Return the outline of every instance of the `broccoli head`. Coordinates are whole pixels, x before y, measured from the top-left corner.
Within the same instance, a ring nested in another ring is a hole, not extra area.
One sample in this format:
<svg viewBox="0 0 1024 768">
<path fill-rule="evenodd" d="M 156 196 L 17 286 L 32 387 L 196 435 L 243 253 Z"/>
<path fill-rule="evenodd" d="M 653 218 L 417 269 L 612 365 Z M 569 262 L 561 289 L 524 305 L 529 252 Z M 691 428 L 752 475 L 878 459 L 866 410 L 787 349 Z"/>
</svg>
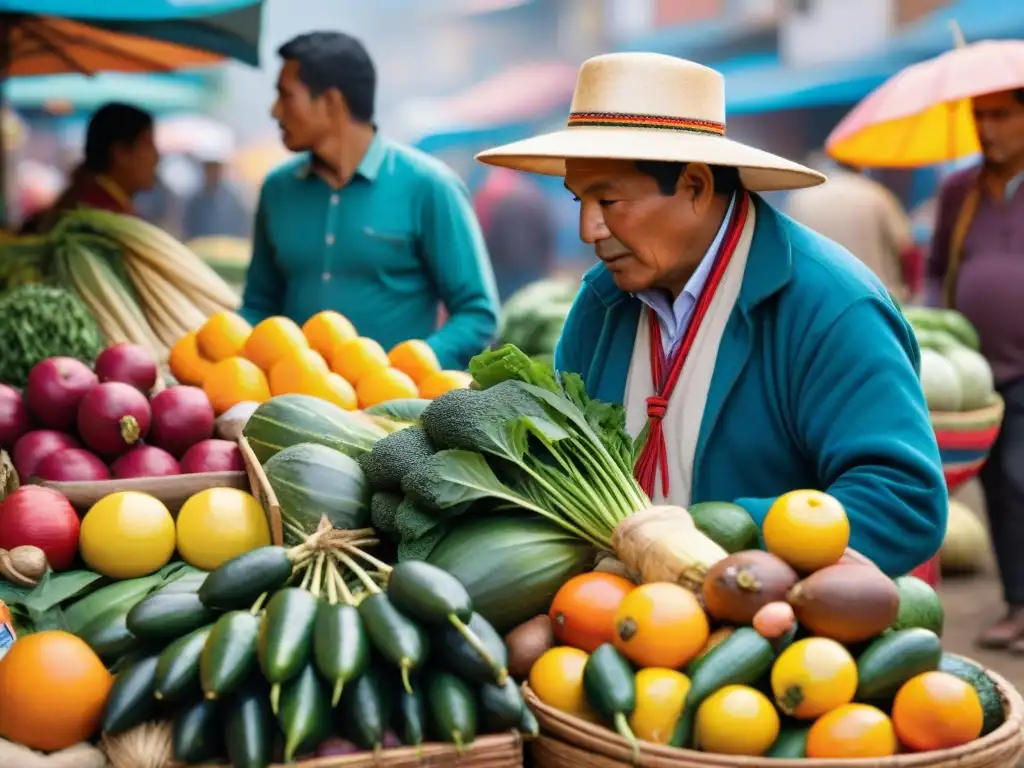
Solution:
<svg viewBox="0 0 1024 768">
<path fill-rule="evenodd" d="M 396 517 L 398 508 L 403 499 L 402 495 L 384 491 L 379 491 L 372 494 L 370 506 L 371 510 L 370 517 L 371 525 L 378 533 L 393 534 L 397 532 Z"/>
<path fill-rule="evenodd" d="M 377 441 L 370 452 L 361 456 L 358 461 L 374 491 L 400 492 L 403 478 L 425 459 L 437 452 L 424 429 L 417 426 L 410 426 L 393 433 Z"/>
</svg>

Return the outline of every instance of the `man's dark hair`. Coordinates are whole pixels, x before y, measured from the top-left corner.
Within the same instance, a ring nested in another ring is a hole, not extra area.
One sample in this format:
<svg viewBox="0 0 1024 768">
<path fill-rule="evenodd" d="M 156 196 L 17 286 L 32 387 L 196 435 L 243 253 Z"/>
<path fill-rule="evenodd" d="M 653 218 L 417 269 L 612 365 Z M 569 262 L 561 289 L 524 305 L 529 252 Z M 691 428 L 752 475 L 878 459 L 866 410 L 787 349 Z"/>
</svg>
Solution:
<svg viewBox="0 0 1024 768">
<path fill-rule="evenodd" d="M 99 108 L 92 116 L 87 128 L 84 152 L 83 167 L 89 171 L 102 174 L 109 171 L 113 149 L 118 146 L 132 146 L 144 132 L 153 128 L 153 116 L 145 111 L 123 103 L 109 103 Z"/>
<path fill-rule="evenodd" d="M 671 196 L 675 194 L 679 178 L 687 168 L 687 163 L 677 162 L 638 160 L 635 165 L 638 171 L 653 178 L 656 182 L 660 193 L 665 196 Z M 721 195 L 731 195 L 742 189 L 742 185 L 738 169 L 730 166 L 709 165 L 713 180 L 714 192 Z"/>
<path fill-rule="evenodd" d="M 300 35 L 287 42 L 279 48 L 278 55 L 284 60 L 298 62 L 298 77 L 315 98 L 331 88 L 338 90 L 344 98 L 352 118 L 359 122 L 368 123 L 373 120 L 376 84 L 376 71 L 372 60 L 362 43 L 352 36 L 338 32 L 313 32 Z"/>
</svg>

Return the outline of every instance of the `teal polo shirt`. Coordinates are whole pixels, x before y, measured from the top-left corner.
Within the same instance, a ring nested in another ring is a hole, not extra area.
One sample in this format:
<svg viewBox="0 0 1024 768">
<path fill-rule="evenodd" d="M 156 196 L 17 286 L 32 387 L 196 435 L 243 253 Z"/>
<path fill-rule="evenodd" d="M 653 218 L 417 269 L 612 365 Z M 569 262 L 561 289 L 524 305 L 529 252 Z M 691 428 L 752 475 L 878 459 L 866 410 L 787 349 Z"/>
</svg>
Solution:
<svg viewBox="0 0 1024 768">
<path fill-rule="evenodd" d="M 253 325 L 270 316 L 285 315 L 300 325 L 321 310 L 335 310 L 348 317 L 360 335 L 377 340 L 386 350 L 407 339 L 427 340 L 444 368 L 465 369 L 469 359 L 487 347 L 495 337 L 499 309 L 494 279 L 484 240 L 465 186 L 451 169 L 428 155 L 377 135 L 349 183 L 336 190 L 312 170 L 310 154 L 302 155 L 273 170 L 263 183 L 254 227 L 253 252 L 240 313 Z M 438 308 L 443 305 L 449 317 L 438 327 Z"/>
</svg>

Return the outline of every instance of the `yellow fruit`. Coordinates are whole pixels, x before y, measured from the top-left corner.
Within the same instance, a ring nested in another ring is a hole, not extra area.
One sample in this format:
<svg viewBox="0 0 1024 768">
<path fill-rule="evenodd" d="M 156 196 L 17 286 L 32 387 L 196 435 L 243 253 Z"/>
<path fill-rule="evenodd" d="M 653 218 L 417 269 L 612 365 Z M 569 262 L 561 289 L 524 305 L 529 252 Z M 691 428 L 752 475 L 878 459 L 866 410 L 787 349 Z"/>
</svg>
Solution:
<svg viewBox="0 0 1024 768">
<path fill-rule="evenodd" d="M 358 400 L 355 390 L 350 383 L 336 373 L 330 372 L 317 378 L 303 394 L 321 398 L 333 403 L 347 410 L 356 410 L 358 406 Z"/>
<path fill-rule="evenodd" d="M 362 378 L 356 386 L 356 391 L 359 407 L 364 409 L 385 402 L 397 399 L 415 398 L 419 395 L 416 385 L 410 377 L 395 368 L 385 368 L 368 374 Z"/>
<path fill-rule="evenodd" d="M 168 364 L 171 372 L 175 379 L 181 384 L 196 386 L 202 386 L 204 379 L 214 365 L 212 361 L 202 356 L 199 351 L 196 333 L 191 332 L 181 337 L 170 349 Z"/>
<path fill-rule="evenodd" d="M 696 715 L 695 730 L 697 744 L 704 752 L 741 756 L 762 756 L 769 750 L 777 738 L 780 726 L 779 716 L 769 699 L 758 691 L 746 686 L 733 685 L 724 687 L 707 698 L 699 707 Z"/>
<path fill-rule="evenodd" d="M 302 326 L 302 331 L 310 346 L 325 359 L 329 358 L 336 344 L 340 341 L 357 338 L 358 334 L 350 321 L 338 312 L 326 310 L 318 313 L 309 318 Z"/>
<path fill-rule="evenodd" d="M 235 488 L 212 488 L 198 493 L 189 498 L 181 508 L 177 518 L 177 548 L 182 559 L 194 567 L 209 571 L 216 568 L 228 560 L 251 550 L 271 543 L 270 532 L 265 512 L 260 504 L 252 495 Z"/>
<path fill-rule="evenodd" d="M 134 491 L 111 493 L 94 504 L 86 514 L 81 523 L 79 543 L 80 552 L 87 565 L 96 572 L 115 579 L 128 579 L 151 574 L 168 563 L 175 551 L 175 524 L 170 512 L 164 504 L 151 495 Z"/>
<path fill-rule="evenodd" d="M 814 490 L 800 490 L 787 493 L 777 498 L 768 511 L 762 526 L 762 532 L 767 550 L 803 573 L 810 573 L 836 563 L 842 558 L 849 544 L 850 524 L 844 508 L 838 500 L 828 494 Z"/>
<path fill-rule="evenodd" d="M 390 365 L 408 375 L 417 385 L 432 375 L 441 371 L 441 366 L 432 348 L 423 340 L 408 340 L 397 345 L 388 352 L 388 358 Z"/>
<path fill-rule="evenodd" d="M 266 377 L 261 369 L 254 363 L 242 357 L 234 357 L 222 361 L 214 365 L 203 380 L 203 388 L 216 414 L 220 415 L 238 403 L 245 401 L 263 403 L 272 396 Z"/>
<path fill-rule="evenodd" d="M 307 347 L 308 343 L 300 327 L 288 317 L 276 316 L 263 320 L 253 329 L 244 346 L 244 356 L 265 372 L 269 372 L 275 363 L 295 349 Z"/>
<path fill-rule="evenodd" d="M 197 333 L 198 348 L 202 355 L 213 362 L 218 362 L 227 358 L 241 355 L 252 329 L 248 322 L 235 313 L 226 311 L 217 313 L 209 317 Z"/>
<path fill-rule="evenodd" d="M 636 706 L 629 720 L 630 727 L 637 739 L 666 745 L 673 734 L 690 687 L 690 681 L 687 676 L 677 671 L 665 668 L 649 667 L 638 671 L 635 676 Z"/>
<path fill-rule="evenodd" d="M 308 390 L 314 387 L 316 381 L 330 372 L 326 362 L 315 350 L 308 348 L 300 348 L 292 350 L 275 363 L 271 369 L 268 379 L 271 393 L 274 396 L 285 394 L 311 394 Z"/>
<path fill-rule="evenodd" d="M 389 367 L 388 356 L 379 343 L 372 339 L 361 337 L 343 340 L 335 345 L 328 359 L 331 370 L 344 378 L 354 386 L 358 386 L 362 378 L 372 373 Z"/>
<path fill-rule="evenodd" d="M 783 713 L 802 720 L 812 720 L 852 701 L 858 684 L 856 663 L 847 649 L 834 640 L 820 637 L 812 637 L 794 643 L 777 658 L 771 672 L 771 685 L 777 706 Z"/>
<path fill-rule="evenodd" d="M 567 646 L 559 646 L 546 651 L 534 662 L 529 674 L 529 685 L 537 697 L 544 703 L 558 710 L 579 716 L 591 716 L 591 711 L 587 703 L 583 685 L 583 671 L 589 657 L 586 652 Z"/>
<path fill-rule="evenodd" d="M 444 370 L 431 375 L 423 380 L 419 385 L 419 397 L 425 399 L 434 399 L 454 389 L 469 389 L 473 382 L 472 376 L 466 372 Z"/>
</svg>

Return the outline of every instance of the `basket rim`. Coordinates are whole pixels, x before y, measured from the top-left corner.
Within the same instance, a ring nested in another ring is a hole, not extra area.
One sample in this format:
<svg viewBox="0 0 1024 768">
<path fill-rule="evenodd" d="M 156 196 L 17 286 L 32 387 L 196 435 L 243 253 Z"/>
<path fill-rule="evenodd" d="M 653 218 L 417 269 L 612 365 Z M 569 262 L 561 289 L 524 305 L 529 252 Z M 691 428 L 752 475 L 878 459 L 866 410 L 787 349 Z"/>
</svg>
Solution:
<svg viewBox="0 0 1024 768">
<path fill-rule="evenodd" d="M 919 753 L 907 753 L 885 758 L 843 759 L 843 768 L 931 768 L 940 763 L 958 764 L 960 760 L 1013 741 L 1024 742 L 1024 700 L 1018 691 L 996 672 L 982 667 L 992 680 L 1003 699 L 1005 721 L 991 733 L 976 740 L 951 749 Z M 535 713 L 544 733 L 581 749 L 601 754 L 611 759 L 622 759 L 633 751 L 626 740 L 610 729 L 555 709 L 541 702 L 525 681 L 522 690 L 526 702 Z M 835 768 L 837 760 L 805 758 L 790 760 L 772 758 L 719 755 L 640 741 L 640 752 L 661 760 L 699 757 L 701 762 L 711 768 L 762 768 L 769 760 L 774 768 Z M 593 749 L 596 745 L 602 743 L 608 746 L 607 750 Z M 955 654 L 950 655 L 977 664 L 974 660 Z M 590 741 L 589 747 L 582 744 L 583 740 Z"/>
<path fill-rule="evenodd" d="M 1005 403 L 1001 395 L 995 392 L 993 402 L 989 405 L 982 408 L 968 411 L 947 411 L 929 410 L 929 415 L 932 422 L 954 423 L 967 421 L 976 422 L 985 419 L 992 423 L 1001 421 L 1005 411 Z"/>
</svg>

